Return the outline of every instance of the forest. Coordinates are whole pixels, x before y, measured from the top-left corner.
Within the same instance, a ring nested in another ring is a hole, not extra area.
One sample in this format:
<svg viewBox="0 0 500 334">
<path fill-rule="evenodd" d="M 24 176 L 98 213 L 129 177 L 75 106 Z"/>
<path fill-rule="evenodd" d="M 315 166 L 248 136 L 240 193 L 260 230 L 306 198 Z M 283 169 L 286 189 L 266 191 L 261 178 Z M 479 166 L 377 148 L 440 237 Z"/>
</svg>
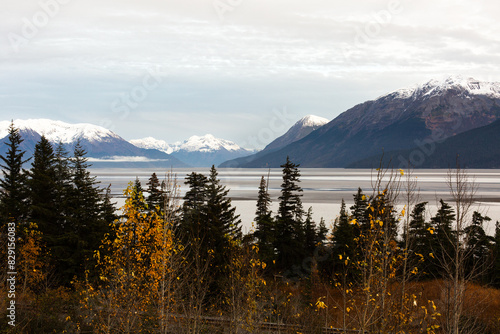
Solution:
<svg viewBox="0 0 500 334">
<path fill-rule="evenodd" d="M 6 156 L 0 156 L 3 175 L 0 181 L 0 256 L 2 264 L 0 287 L 0 333 L 500 333 L 500 225 L 497 221 L 494 236 L 485 234 L 484 225 L 492 220 L 474 209 L 474 199 L 477 189 L 472 176 L 458 166 L 448 171 L 449 202 L 440 199 L 436 213 L 430 214 L 429 203 L 419 201 L 418 183 L 411 170 L 380 168 L 373 171 L 372 189 L 357 189 L 348 208 L 344 200 L 332 226 L 327 226 L 324 220 L 314 221 L 311 209 L 303 208 L 299 166 L 287 158 L 282 165 L 282 182 L 277 212 L 272 212 L 266 177 L 262 176 L 258 189 L 253 232 L 246 234 L 241 233 L 241 222 L 215 167 L 205 174 L 193 172 L 181 180 L 170 172 L 162 180 L 153 172 L 146 185 L 133 179 L 124 191 L 125 205 L 116 209 L 109 188 L 102 187 L 91 174 L 85 151 L 79 143 L 70 154 L 60 145 L 54 146 L 42 135 L 31 158 L 26 156 L 18 130 L 11 124 Z M 185 194 L 180 193 L 179 181 L 189 187 Z"/>
</svg>

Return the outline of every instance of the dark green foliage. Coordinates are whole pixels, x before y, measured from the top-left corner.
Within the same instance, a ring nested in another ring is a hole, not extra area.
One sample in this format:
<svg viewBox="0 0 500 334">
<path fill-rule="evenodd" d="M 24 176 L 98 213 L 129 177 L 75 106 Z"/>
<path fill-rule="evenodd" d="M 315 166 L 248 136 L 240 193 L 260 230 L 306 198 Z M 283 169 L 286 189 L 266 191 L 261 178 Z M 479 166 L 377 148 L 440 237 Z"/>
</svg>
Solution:
<svg viewBox="0 0 500 334">
<path fill-rule="evenodd" d="M 147 190 L 148 196 L 146 202 L 150 211 L 155 211 L 162 216 L 163 207 L 164 205 L 163 200 L 163 196 L 161 188 L 161 184 L 156 174 L 157 173 L 153 173 L 148 181 L 147 186 L 148 186 Z"/>
<path fill-rule="evenodd" d="M 206 204 L 206 187 L 209 180 L 203 174 L 193 172 L 186 177 L 185 184 L 189 186 L 189 190 L 185 193 L 182 209 L 183 213 L 183 217 L 178 230 L 180 236 L 184 239 L 184 243 L 186 243 L 194 238 L 202 238 L 204 234 L 202 227 L 205 219 L 204 214 L 204 208 Z"/>
<path fill-rule="evenodd" d="M 414 267 L 418 267 L 420 275 L 419 278 L 423 279 L 428 278 L 432 278 L 430 272 L 432 272 L 433 268 L 431 264 L 433 261 L 430 255 L 433 251 L 431 247 L 430 238 L 432 235 L 430 231 L 431 226 L 425 219 L 426 208 L 428 203 L 426 201 L 416 204 L 411 214 L 411 219 L 409 223 L 408 236 L 408 262 Z M 406 246 L 406 233 L 403 237 L 404 243 Z"/>
<path fill-rule="evenodd" d="M 241 238 L 241 221 L 238 215 L 235 214 L 236 208 L 231 206 L 231 200 L 228 196 L 229 190 L 219 182 L 217 169 L 212 165 L 206 189 L 207 201 L 207 220 L 213 227 L 219 236 L 224 236 L 224 240 L 231 238 Z"/>
<path fill-rule="evenodd" d="M 303 227 L 304 231 L 304 247 L 305 255 L 309 256 L 313 256 L 317 243 L 316 223 L 314 221 L 312 217 L 312 207 L 310 207 L 307 212 Z"/>
<path fill-rule="evenodd" d="M 4 232 L 4 228 L 7 221 L 13 221 L 17 224 L 24 221 L 27 215 L 27 191 L 26 187 L 27 183 L 27 176 L 25 172 L 22 168 L 23 164 L 31 159 L 24 159 L 25 152 L 20 149 L 20 146 L 23 141 L 17 129 L 12 122 L 9 128 L 8 142 L 6 144 L 8 148 L 5 156 L 0 155 L 0 159 L 4 162 L 0 166 L 3 172 L 3 177 L 0 181 L 0 227 L 2 232 Z"/>
<path fill-rule="evenodd" d="M 355 259 L 357 243 L 355 239 L 359 237 L 359 231 L 357 231 L 357 225 L 350 223 L 349 214 L 346 209 L 345 201 L 342 199 L 340 212 L 338 217 L 336 218 L 332 234 L 332 262 L 332 272 L 340 272 L 344 265 L 346 259 Z M 359 211 L 359 217 L 365 216 Z M 355 198 L 361 199 L 360 196 L 355 196 Z M 358 195 L 361 190 L 358 190 Z M 355 208 L 356 204 L 352 207 Z M 358 205 L 360 204 L 358 200 Z"/>
<path fill-rule="evenodd" d="M 464 229 L 465 237 L 465 272 L 472 277 L 483 281 L 484 283 L 489 264 L 489 255 L 491 247 L 494 241 L 494 239 L 486 234 L 483 227 L 485 222 L 491 221 L 491 218 L 486 216 L 482 216 L 479 212 L 475 211 L 472 217 L 472 223 Z"/>
<path fill-rule="evenodd" d="M 141 198 L 144 194 L 144 190 L 140 181 L 138 177 L 137 176 L 134 182 L 133 189 L 131 196 L 133 206 L 140 212 L 144 212 L 147 210 L 146 205 L 147 205 L 145 201 Z"/>
<path fill-rule="evenodd" d="M 455 255 L 456 236 L 452 229 L 452 225 L 455 220 L 455 215 L 452 207 L 441 199 L 440 202 L 440 206 L 435 216 L 431 218 L 431 230 L 434 232 L 429 236 L 430 245 L 434 258 L 430 259 L 429 270 L 429 274 L 435 277 L 441 277 L 443 263 L 451 263 Z"/>
<path fill-rule="evenodd" d="M 494 287 L 500 288 L 500 222 L 496 221 L 495 228 L 494 240 L 493 244 L 491 248 L 491 256 L 490 260 L 491 266 L 489 270 L 489 280 Z"/>
<path fill-rule="evenodd" d="M 56 182 L 57 176 L 56 166 L 57 162 L 52 146 L 43 135 L 35 148 L 34 157 L 31 168 L 29 171 L 29 178 L 28 182 L 30 194 L 30 217 L 31 221 L 37 224 L 39 229 L 43 236 L 45 245 L 51 249 L 58 243 L 58 236 L 61 234 L 63 227 L 60 220 L 61 215 L 57 210 L 59 207 L 58 202 L 58 186 Z"/>
<path fill-rule="evenodd" d="M 65 210 L 64 215 L 66 219 L 61 230 L 58 242 L 52 250 L 59 254 L 57 268 L 63 284 L 68 284 L 74 276 L 83 278 L 84 270 L 94 265 L 93 252 L 97 250 L 104 236 L 109 230 L 109 224 L 113 221 L 106 221 L 114 218 L 113 208 L 109 200 L 104 207 L 102 190 L 98 187 L 98 183 L 88 170 L 90 166 L 87 161 L 86 152 L 78 141 L 74 149 L 73 156 L 68 159 L 68 163 L 59 162 L 58 166 L 62 171 L 60 175 L 65 174 L 70 175 L 71 187 L 66 191 L 67 187 L 60 189 L 60 196 L 65 197 Z M 66 184 L 64 179 L 59 183 Z"/>
<path fill-rule="evenodd" d="M 227 197 L 229 190 L 219 182 L 217 169 L 212 165 L 209 178 L 194 172 L 186 177 L 186 183 L 190 188 L 184 197 L 183 216 L 178 229 L 178 234 L 182 239 L 190 257 L 199 258 L 204 262 L 210 262 L 209 276 L 213 283 L 211 288 L 212 294 L 209 298 L 216 298 L 223 290 L 222 282 L 227 275 L 227 266 L 233 245 L 233 241 L 241 239 L 241 221 L 235 213 L 236 208 L 232 207 L 231 200 Z M 198 243 L 193 246 L 193 242 Z"/>
<path fill-rule="evenodd" d="M 322 217 L 318 226 L 317 225 L 316 236 L 316 244 L 324 246 L 327 238 L 328 233 L 328 229 L 326 226 L 326 224 L 324 218 Z"/>
<path fill-rule="evenodd" d="M 256 218 L 255 216 L 256 230 L 254 236 L 259 247 L 259 258 L 266 263 L 271 263 L 275 257 L 274 246 L 275 238 L 274 221 L 271 215 L 270 204 L 271 206 L 271 199 L 267 190 L 267 183 L 263 175 L 259 184 L 259 189 L 257 203 Z"/>
<path fill-rule="evenodd" d="M 358 237 L 360 230 L 358 229 L 363 229 L 367 230 L 369 226 L 369 219 L 367 209 L 368 205 L 368 201 L 361 188 L 358 188 L 357 192 L 354 196 L 354 204 L 350 207 L 351 213 L 351 218 L 356 221 L 355 236 Z"/>
<path fill-rule="evenodd" d="M 302 224 L 303 211 L 301 198 L 302 188 L 298 185 L 300 173 L 296 164 L 292 163 L 287 156 L 286 163 L 280 166 L 283 168 L 282 173 L 283 182 L 281 186 L 281 193 L 278 214 L 276 218 L 276 229 L 275 248 L 277 252 L 276 266 L 278 270 L 290 273 L 293 275 L 298 271 L 297 267 L 301 265 L 306 256 L 304 248 L 304 230 Z"/>
</svg>

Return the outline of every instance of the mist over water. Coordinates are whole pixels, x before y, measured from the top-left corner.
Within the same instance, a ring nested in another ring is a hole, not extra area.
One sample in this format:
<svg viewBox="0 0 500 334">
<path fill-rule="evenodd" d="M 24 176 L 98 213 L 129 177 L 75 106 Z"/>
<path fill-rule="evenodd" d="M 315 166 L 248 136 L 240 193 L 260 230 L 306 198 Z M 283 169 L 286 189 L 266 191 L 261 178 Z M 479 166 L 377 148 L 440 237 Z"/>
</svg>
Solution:
<svg viewBox="0 0 500 334">
<path fill-rule="evenodd" d="M 313 210 L 313 217 L 318 223 L 322 216 L 330 229 L 339 212 L 342 199 L 344 199 L 348 209 L 353 203 L 353 197 L 359 186 L 367 196 L 373 194 L 373 181 L 376 177 L 377 172 L 367 169 L 317 169 L 305 168 L 301 170 L 300 186 L 304 189 L 302 199 L 305 212 L 311 206 Z M 226 169 L 222 168 L 218 170 L 220 181 L 230 190 L 229 195 L 243 223 L 243 231 L 247 233 L 252 230 L 252 225 L 255 215 L 258 187 L 262 176 L 269 180 L 269 192 L 273 201 L 272 205 L 273 213 L 277 211 L 282 179 L 282 170 L 278 168 L 274 169 Z M 489 234 L 493 234 L 496 220 L 500 220 L 500 170 L 467 170 L 470 176 L 476 183 L 478 187 L 474 209 L 493 219 L 485 228 Z M 92 168 L 91 171 L 104 188 L 110 184 L 113 197 L 119 208 L 124 204 L 123 191 L 129 182 L 140 179 L 143 189 L 154 171 L 161 182 L 170 170 L 154 169 L 130 169 L 124 168 L 110 169 Z M 416 178 L 419 197 L 419 202 L 425 201 L 429 202 L 428 219 L 436 208 L 436 203 L 441 199 L 452 204 L 451 198 L 446 181 L 448 170 L 442 169 L 423 169 L 412 171 L 412 177 Z M 180 197 L 184 196 L 188 188 L 184 183 L 185 176 L 194 171 L 208 175 L 209 168 L 177 168 L 170 171 L 177 176 L 177 181 L 180 186 Z M 397 170 L 392 174 L 404 183 L 407 175 L 402 176 Z M 403 207 L 405 203 L 403 197 L 404 189 L 401 189 L 401 196 L 398 206 Z"/>
</svg>

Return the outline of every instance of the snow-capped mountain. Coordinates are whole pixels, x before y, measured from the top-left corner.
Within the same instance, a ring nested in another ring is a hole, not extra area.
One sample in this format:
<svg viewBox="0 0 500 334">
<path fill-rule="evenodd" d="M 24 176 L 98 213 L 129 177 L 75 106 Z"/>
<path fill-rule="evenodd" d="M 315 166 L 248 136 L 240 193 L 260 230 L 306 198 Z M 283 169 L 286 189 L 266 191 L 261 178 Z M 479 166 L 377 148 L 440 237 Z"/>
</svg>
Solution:
<svg viewBox="0 0 500 334">
<path fill-rule="evenodd" d="M 493 98 L 500 98 L 500 82 L 490 82 L 480 81 L 470 77 L 466 78 L 457 74 L 456 76 L 450 76 L 440 80 L 436 79 L 431 80 L 423 84 L 414 85 L 406 88 L 400 89 L 380 97 L 377 99 L 388 97 L 406 99 L 410 97 L 414 99 L 423 98 L 430 98 L 451 90 L 468 96 L 477 95 L 487 96 Z"/>
<path fill-rule="evenodd" d="M 62 143 L 65 148 L 71 155 L 75 145 L 79 140 L 80 143 L 87 152 L 87 156 L 94 166 L 106 166 L 121 167 L 125 166 L 144 167 L 152 165 L 170 167 L 180 167 L 185 165 L 173 157 L 161 151 L 150 149 L 139 148 L 131 144 L 113 132 L 100 126 L 85 123 L 75 124 L 71 124 L 60 121 L 45 119 L 34 119 L 22 120 L 18 119 L 13 121 L 16 128 L 18 128 L 23 140 L 21 149 L 26 151 L 28 156 L 32 155 L 36 144 L 40 139 L 43 134 L 54 146 Z M 0 153 L 5 155 L 6 145 L 1 144 L 7 141 L 8 131 L 12 121 L 0 121 Z"/>
<path fill-rule="evenodd" d="M 283 135 L 279 137 L 265 147 L 263 151 L 272 151 L 277 150 L 285 146 L 303 138 L 315 130 L 328 123 L 330 121 L 325 118 L 313 115 L 307 115 L 298 121 Z"/>
<path fill-rule="evenodd" d="M 401 163 L 399 158 L 410 159 L 415 167 L 424 166 L 425 159 L 432 159 L 431 154 L 438 145 L 449 138 L 451 144 L 445 147 L 453 147 L 452 156 L 456 157 L 463 147 L 458 147 L 455 143 L 466 143 L 462 136 L 455 140 L 450 140 L 454 137 L 466 132 L 478 135 L 482 131 L 468 132 L 474 129 L 487 126 L 500 118 L 500 82 L 485 82 L 474 79 L 457 76 L 451 76 L 443 80 L 431 80 L 425 83 L 397 90 L 357 105 L 344 112 L 327 124 L 314 131 L 300 141 L 296 141 L 278 150 L 260 156 L 237 166 L 242 167 L 278 167 L 285 161 L 287 156 L 302 167 L 346 167 L 351 166 L 367 168 L 378 167 L 381 156 L 395 164 Z M 495 143 L 491 142 L 485 147 L 476 147 L 476 154 L 480 151 L 485 157 L 474 156 L 477 161 L 489 161 L 485 158 L 493 151 L 487 147 Z M 493 164 L 464 162 L 463 165 L 473 165 L 477 168 L 491 168 Z M 453 165 L 457 162 L 441 160 L 439 167 L 443 169 Z M 407 156 L 397 152 L 410 152 Z"/>
<path fill-rule="evenodd" d="M 217 138 L 210 134 L 202 136 L 192 136 L 183 142 L 176 142 L 170 145 L 164 141 L 150 137 L 132 140 L 129 142 L 138 147 L 152 149 L 157 149 L 170 154 L 189 165 L 196 167 L 205 167 L 213 165 L 218 165 L 222 162 L 228 160 L 249 155 L 253 152 L 242 148 L 235 143 L 224 139 Z"/>
<path fill-rule="evenodd" d="M 114 139 L 120 139 L 120 137 L 111 131 L 102 127 L 86 123 L 75 124 L 71 124 L 60 121 L 45 119 L 34 119 L 22 120 L 18 119 L 14 121 L 15 127 L 22 131 L 34 131 L 40 135 L 44 135 L 51 143 L 61 143 L 66 144 L 73 143 L 79 140 L 90 141 L 88 142 L 110 141 Z M 0 138 L 5 138 L 8 134 L 8 129 L 12 121 L 0 121 Z"/>
<path fill-rule="evenodd" d="M 154 149 L 165 152 L 165 153 L 170 154 L 175 151 L 174 150 L 175 145 L 174 147 L 173 147 L 166 142 L 152 137 L 145 137 L 147 138 L 130 140 L 129 142 L 135 146 L 142 148 L 149 149 Z"/>
<path fill-rule="evenodd" d="M 329 122 L 329 120 L 325 118 L 313 115 L 307 115 L 298 121 L 284 134 L 274 140 L 262 150 L 253 155 L 224 162 L 220 167 L 238 167 L 242 164 L 245 164 L 264 155 L 274 152 L 284 147 L 305 137 L 315 130 L 321 127 Z"/>
</svg>

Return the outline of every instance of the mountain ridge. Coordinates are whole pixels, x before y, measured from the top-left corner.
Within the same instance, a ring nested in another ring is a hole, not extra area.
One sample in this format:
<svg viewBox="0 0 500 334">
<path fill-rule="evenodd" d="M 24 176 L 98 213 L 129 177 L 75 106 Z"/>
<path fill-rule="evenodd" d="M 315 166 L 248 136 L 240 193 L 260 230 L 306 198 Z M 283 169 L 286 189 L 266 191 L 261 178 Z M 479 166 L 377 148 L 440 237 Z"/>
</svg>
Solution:
<svg viewBox="0 0 500 334">
<path fill-rule="evenodd" d="M 154 148 L 170 154 L 180 160 L 194 167 L 205 167 L 213 165 L 218 165 L 227 160 L 250 155 L 252 151 L 242 148 L 232 141 L 218 138 L 210 134 L 202 136 L 192 136 L 182 142 L 177 142 L 173 144 L 169 144 L 164 141 L 150 137 L 132 140 L 130 142 L 138 147 L 147 148 Z"/>
<path fill-rule="evenodd" d="M 157 150 L 144 149 L 136 147 L 112 131 L 99 126 L 86 123 L 71 124 L 65 122 L 46 119 L 34 119 L 22 120 L 18 119 L 11 121 L 4 121 L 0 122 L 0 154 L 5 155 L 7 149 L 6 145 L 1 145 L 8 140 L 8 129 L 13 121 L 14 127 L 19 129 L 23 142 L 21 145 L 21 149 L 27 152 L 28 156 L 33 155 L 36 144 L 40 139 L 43 134 L 53 146 L 57 146 L 60 142 L 67 151 L 71 152 L 78 141 L 87 152 L 87 157 L 92 160 L 93 167 L 121 167 L 115 157 L 129 158 L 128 166 L 140 166 L 183 167 L 188 166 L 174 157 Z"/>
<path fill-rule="evenodd" d="M 253 155 L 226 161 L 219 166 L 222 167 L 228 167 L 233 168 L 238 167 L 243 164 L 247 164 L 254 160 L 258 159 L 263 156 L 272 152 L 274 152 L 290 144 L 303 138 L 308 135 L 313 131 L 328 123 L 330 121 L 325 118 L 313 115 L 308 115 L 303 117 L 299 120 L 281 136 L 275 139 L 262 150 Z"/>
<path fill-rule="evenodd" d="M 261 155 L 252 161 L 239 165 L 239 167 L 277 167 L 285 161 L 287 156 L 293 161 L 304 167 L 345 167 L 357 161 L 388 151 L 409 149 L 415 146 L 415 141 L 444 139 L 472 129 L 490 124 L 500 117 L 500 83 L 484 83 L 471 78 L 450 77 L 442 81 L 432 80 L 420 86 L 397 90 L 357 105 L 345 111 L 327 124 L 312 132 L 302 139 L 272 153 Z"/>
</svg>

